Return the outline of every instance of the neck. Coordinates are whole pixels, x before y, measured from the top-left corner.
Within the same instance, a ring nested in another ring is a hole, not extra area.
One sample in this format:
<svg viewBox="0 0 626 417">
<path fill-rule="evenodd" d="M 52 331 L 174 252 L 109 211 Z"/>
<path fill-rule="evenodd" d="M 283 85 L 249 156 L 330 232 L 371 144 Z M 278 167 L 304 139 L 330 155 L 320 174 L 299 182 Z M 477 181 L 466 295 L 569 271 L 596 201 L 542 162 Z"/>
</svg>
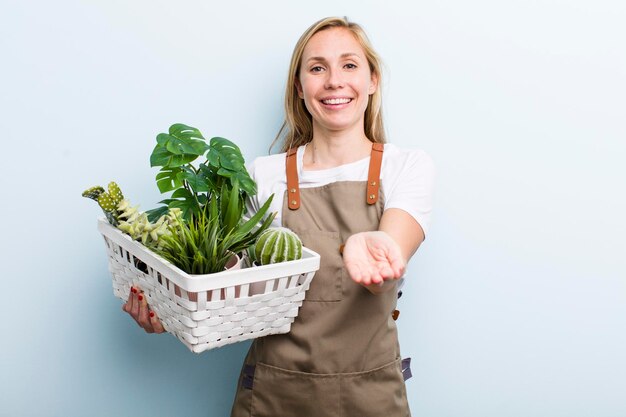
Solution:
<svg viewBox="0 0 626 417">
<path fill-rule="evenodd" d="M 312 141 L 308 143 L 305 152 L 303 161 L 305 170 L 316 170 L 327 169 L 354 162 L 364 158 L 370 155 L 372 142 L 367 138 L 363 132 L 341 133 L 326 132 L 323 134 L 314 134 Z"/>
</svg>

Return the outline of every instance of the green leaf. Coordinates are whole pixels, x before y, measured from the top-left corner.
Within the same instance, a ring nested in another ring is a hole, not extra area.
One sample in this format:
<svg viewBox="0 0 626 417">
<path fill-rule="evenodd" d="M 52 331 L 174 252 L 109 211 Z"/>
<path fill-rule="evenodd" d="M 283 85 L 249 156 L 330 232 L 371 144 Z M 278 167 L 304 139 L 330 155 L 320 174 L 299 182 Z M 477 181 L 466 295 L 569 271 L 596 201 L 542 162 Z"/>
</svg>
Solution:
<svg viewBox="0 0 626 417">
<path fill-rule="evenodd" d="M 173 154 L 180 155 L 186 154 L 199 156 L 203 154 L 208 149 L 208 145 L 205 142 L 189 138 L 172 136 L 168 136 L 165 146 L 169 152 Z"/>
<path fill-rule="evenodd" d="M 172 193 L 172 199 L 168 202 L 168 206 L 171 207 L 180 208 L 182 211 L 183 218 L 188 221 L 195 215 L 199 214 L 201 209 L 198 203 L 195 198 L 195 194 L 184 188 L 179 188 Z"/>
<path fill-rule="evenodd" d="M 242 233 L 249 233 L 256 226 L 266 213 L 269 208 L 275 194 L 272 194 L 253 216 L 247 221 L 241 225 L 239 231 Z M 270 218 L 270 223 L 272 222 L 277 213 L 273 213 L 267 218 Z"/>
<path fill-rule="evenodd" d="M 150 161 L 151 167 L 159 166 L 166 167 L 176 167 L 187 164 L 195 160 L 199 155 L 187 155 L 189 154 L 177 155 L 172 153 L 168 151 L 166 147 L 160 145 L 156 145 L 150 157 Z"/>
<path fill-rule="evenodd" d="M 210 148 L 207 157 L 210 164 L 215 167 L 221 167 L 233 171 L 245 170 L 245 162 L 240 150 L 234 143 L 224 138 L 218 137 L 213 137 L 210 142 Z"/>
<path fill-rule="evenodd" d="M 236 181 L 233 188 L 229 190 L 227 186 L 223 186 L 220 200 L 221 200 L 222 226 L 227 234 L 237 227 L 242 217 L 244 208 L 242 202 L 243 204 L 239 191 L 238 183 Z"/>
<path fill-rule="evenodd" d="M 230 177 L 231 184 L 236 181 L 240 184 L 240 189 L 249 195 L 255 195 L 257 192 L 256 184 L 249 175 L 247 171 L 239 171 L 232 174 Z"/>
<path fill-rule="evenodd" d="M 180 175 L 183 169 L 179 167 L 174 167 L 170 168 L 164 167 L 159 172 L 156 177 L 156 181 L 160 192 L 164 193 L 180 188 L 183 184 Z"/>
<path fill-rule="evenodd" d="M 199 211 L 199 207 L 194 200 L 175 200 L 169 203 L 169 208 L 177 208 L 181 209 L 183 218 L 187 221 L 190 221 L 194 213 L 196 213 Z"/>
<path fill-rule="evenodd" d="M 199 170 L 198 174 L 191 169 L 192 168 L 186 167 L 182 167 L 183 172 L 182 174 L 182 178 L 187 181 L 189 185 L 194 191 L 196 193 L 206 192 L 210 190 L 210 184 L 203 171 Z"/>
<path fill-rule="evenodd" d="M 184 198 L 182 199 L 193 198 L 193 194 L 188 190 L 184 188 L 180 188 L 176 190 L 175 190 L 171 197 L 175 199 Z"/>
<path fill-rule="evenodd" d="M 157 144 L 154 149 L 150 157 L 150 167 L 161 166 L 167 166 L 171 155 L 163 145 Z"/>
<path fill-rule="evenodd" d="M 195 138 L 199 139 L 204 140 L 204 138 L 201 133 L 198 129 L 181 123 L 177 123 L 170 126 L 169 131 L 170 135 L 181 137 Z"/>
<path fill-rule="evenodd" d="M 157 144 L 150 158 L 151 166 L 179 166 L 190 163 L 199 156 L 204 154 L 209 148 L 204 138 L 198 129 L 182 124 L 175 124 L 169 127 L 169 133 L 161 133 L 156 136 Z"/>
<path fill-rule="evenodd" d="M 218 178 L 217 170 L 203 163 L 199 165 L 199 171 L 203 177 L 206 181 L 209 189 L 212 193 L 220 193 L 220 188 Z"/>
<path fill-rule="evenodd" d="M 146 211 L 147 217 L 148 215 L 148 220 L 152 223 L 156 222 L 162 215 L 166 215 L 169 211 L 169 207 L 167 206 L 160 206 L 162 207 L 157 207 L 157 208 Z"/>
</svg>

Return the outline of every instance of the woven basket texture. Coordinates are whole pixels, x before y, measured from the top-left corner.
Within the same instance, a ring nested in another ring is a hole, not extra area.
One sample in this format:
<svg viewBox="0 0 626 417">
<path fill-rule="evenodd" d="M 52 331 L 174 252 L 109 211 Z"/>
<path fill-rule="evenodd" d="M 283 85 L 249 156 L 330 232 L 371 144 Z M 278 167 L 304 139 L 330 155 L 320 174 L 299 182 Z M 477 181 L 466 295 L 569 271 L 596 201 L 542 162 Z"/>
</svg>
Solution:
<svg viewBox="0 0 626 417">
<path fill-rule="evenodd" d="M 197 353 L 229 344 L 273 334 L 288 333 L 315 273 L 319 268 L 320 255 L 303 247 L 303 259 L 265 266 L 246 268 L 205 275 L 189 275 L 160 257 L 112 226 L 105 219 L 100 219 L 97 226 L 104 238 L 115 295 L 125 301 L 132 286 L 138 286 L 143 292 L 151 309 L 155 311 L 167 331 L 174 335 L 192 351 Z"/>
</svg>

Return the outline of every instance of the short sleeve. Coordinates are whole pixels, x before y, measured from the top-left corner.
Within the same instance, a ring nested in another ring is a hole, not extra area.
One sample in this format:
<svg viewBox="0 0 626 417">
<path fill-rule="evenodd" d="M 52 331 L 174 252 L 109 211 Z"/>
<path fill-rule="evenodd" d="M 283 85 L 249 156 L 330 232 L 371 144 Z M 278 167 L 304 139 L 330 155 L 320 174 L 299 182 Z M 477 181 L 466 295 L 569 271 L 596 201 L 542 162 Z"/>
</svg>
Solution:
<svg viewBox="0 0 626 417">
<path fill-rule="evenodd" d="M 279 227 L 281 219 L 279 215 L 282 204 L 282 198 L 286 189 L 286 181 L 281 177 L 284 177 L 284 154 L 277 154 L 268 156 L 258 157 L 251 163 L 246 165 L 249 174 L 256 184 L 257 192 L 254 196 L 249 196 L 246 200 L 246 218 L 252 217 L 267 201 L 273 194 L 274 196 L 266 214 L 277 213 L 272 223 L 273 226 Z"/>
<path fill-rule="evenodd" d="M 384 176 L 382 181 L 385 194 L 385 210 L 391 208 L 399 208 L 410 214 L 419 224 L 427 236 L 430 225 L 431 218 L 435 170 L 432 158 L 425 152 L 421 150 L 403 150 L 392 156 L 391 160 L 382 168 L 388 172 L 383 172 Z"/>
</svg>

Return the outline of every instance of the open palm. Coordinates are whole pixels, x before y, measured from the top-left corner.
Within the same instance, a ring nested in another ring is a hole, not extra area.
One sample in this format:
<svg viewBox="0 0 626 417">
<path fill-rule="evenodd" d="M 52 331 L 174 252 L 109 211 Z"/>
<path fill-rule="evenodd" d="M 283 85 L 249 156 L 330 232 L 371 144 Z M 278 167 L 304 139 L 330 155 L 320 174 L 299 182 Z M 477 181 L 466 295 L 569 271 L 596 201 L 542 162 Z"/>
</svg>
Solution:
<svg viewBox="0 0 626 417">
<path fill-rule="evenodd" d="M 363 232 L 352 235 L 346 242 L 343 252 L 343 258 L 344 264 L 351 278 L 356 282 L 366 285 L 383 283 L 385 280 L 398 279 L 404 274 L 405 266 L 405 262 L 402 256 L 400 248 L 396 242 L 386 233 L 381 231 L 375 231 L 373 232 Z"/>
</svg>

